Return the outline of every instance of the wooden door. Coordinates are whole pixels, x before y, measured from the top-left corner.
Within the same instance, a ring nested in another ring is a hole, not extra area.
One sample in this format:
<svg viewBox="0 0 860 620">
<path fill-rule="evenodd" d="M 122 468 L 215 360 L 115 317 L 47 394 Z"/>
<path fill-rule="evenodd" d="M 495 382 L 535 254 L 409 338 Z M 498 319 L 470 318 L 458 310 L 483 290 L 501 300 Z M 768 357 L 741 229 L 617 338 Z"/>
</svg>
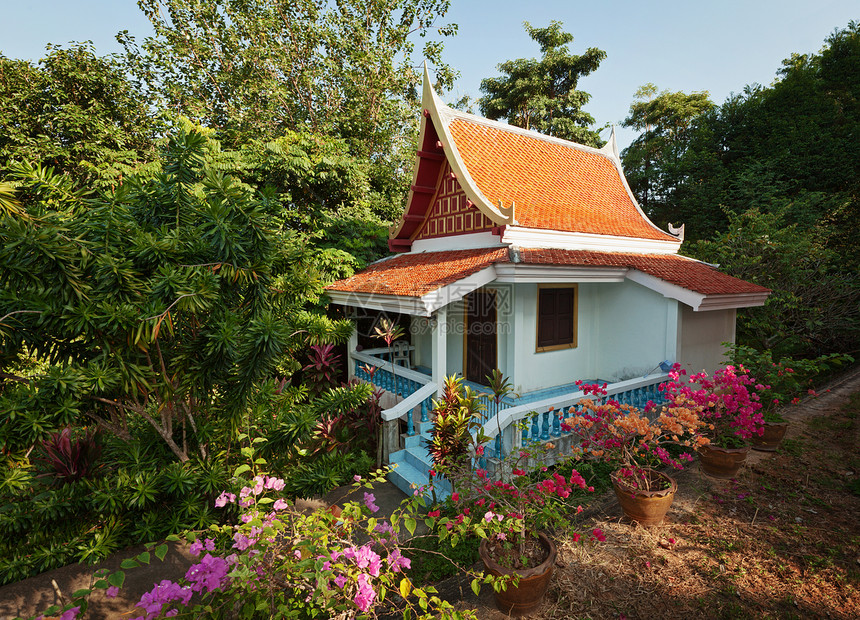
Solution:
<svg viewBox="0 0 860 620">
<path fill-rule="evenodd" d="M 466 304 L 465 371 L 465 379 L 483 385 L 487 385 L 487 378 L 497 366 L 497 322 L 496 299 L 495 291 L 476 291 L 468 295 L 465 299 Z"/>
</svg>

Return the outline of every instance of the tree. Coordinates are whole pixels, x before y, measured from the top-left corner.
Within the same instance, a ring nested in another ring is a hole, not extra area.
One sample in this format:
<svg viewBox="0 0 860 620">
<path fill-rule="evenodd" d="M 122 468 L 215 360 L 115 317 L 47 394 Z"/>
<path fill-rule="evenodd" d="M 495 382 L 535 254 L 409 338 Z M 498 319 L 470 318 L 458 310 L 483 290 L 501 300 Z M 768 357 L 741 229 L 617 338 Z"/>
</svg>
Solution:
<svg viewBox="0 0 860 620">
<path fill-rule="evenodd" d="M 581 108 L 590 100 L 590 94 L 577 89 L 579 79 L 596 70 L 607 53 L 596 48 L 590 48 L 582 55 L 570 54 L 567 44 L 573 42 L 573 35 L 563 31 L 561 22 L 552 21 L 547 28 L 537 28 L 525 21 L 524 26 L 530 37 L 540 45 L 542 59 L 519 59 L 506 61 L 498 66 L 503 76 L 481 80 L 481 90 L 485 95 L 478 101 L 482 114 L 492 119 L 504 119 L 512 125 L 592 146 L 598 147 L 603 144 L 598 133 L 590 128 L 595 122 L 593 117 Z"/>
<path fill-rule="evenodd" d="M 97 186 L 114 185 L 122 178 L 155 159 L 154 139 L 163 128 L 152 115 L 144 97 L 125 76 L 122 63 L 116 56 L 97 57 L 90 43 L 79 43 L 67 49 L 49 46 L 47 56 L 36 65 L 20 60 L 13 60 L 0 55 L 0 153 L 0 171 L 7 160 L 29 161 L 61 171 L 81 182 L 90 182 Z"/>
<path fill-rule="evenodd" d="M 738 344 L 751 346 L 760 351 L 772 351 L 775 358 L 782 356 L 814 357 L 825 353 L 840 352 L 854 352 L 860 340 L 860 286 L 856 274 L 840 269 L 838 256 L 828 247 L 826 231 L 818 227 L 808 230 L 787 222 L 785 216 L 779 213 L 764 213 L 754 208 L 740 214 L 730 214 L 728 231 L 710 241 L 700 241 L 687 248 L 696 258 L 718 264 L 729 274 L 768 287 L 773 291 L 763 307 L 743 309 L 738 314 Z"/>
<path fill-rule="evenodd" d="M 218 131 L 221 138 L 230 148 L 250 139 L 272 140 L 291 130 L 346 138 L 353 154 L 378 157 L 411 146 L 419 74 L 413 56 L 416 38 L 426 39 L 420 54 L 436 66 L 441 87 L 450 87 L 455 74 L 441 60 L 442 42 L 429 37 L 434 27 L 443 38 L 457 32 L 454 25 L 435 26 L 449 8 L 450 0 L 343 0 L 333 3 L 322 0 L 216 0 L 206 3 L 193 0 L 141 0 L 140 5 L 156 31 L 140 48 L 126 32 L 121 35 L 133 74 L 171 110 Z"/>
<path fill-rule="evenodd" d="M 673 194 L 679 184 L 685 180 L 681 163 L 686 153 L 689 138 L 688 134 L 695 118 L 715 107 L 705 92 L 686 93 L 665 91 L 659 92 L 655 84 L 649 83 L 637 89 L 635 96 L 637 100 L 631 104 L 629 114 L 621 125 L 633 128 L 641 133 L 622 154 L 626 177 L 640 204 L 651 217 L 663 223 L 672 218 Z"/>
<path fill-rule="evenodd" d="M 0 358 L 3 383 L 0 392 L 0 444 L 6 452 L 25 452 L 51 432 L 70 424 L 95 424 L 122 438 L 131 439 L 131 422 L 142 419 L 156 431 L 176 458 L 185 463 L 193 453 L 206 460 L 213 436 L 232 437 L 264 380 L 296 370 L 295 352 L 309 343 L 345 341 L 352 327 L 305 311 L 306 304 L 318 301 L 320 278 L 314 266 L 297 260 L 303 254 L 288 237 L 277 237 L 263 199 L 250 188 L 207 164 L 207 141 L 202 132 L 182 131 L 170 139 L 156 177 L 128 178 L 115 190 L 103 195 L 80 190 L 68 178 L 25 163 L 11 167 L 18 193 L 27 194 L 27 211 L 11 210 L 0 216 Z M 40 364 L 35 372 L 18 372 L 23 359 Z"/>
</svg>

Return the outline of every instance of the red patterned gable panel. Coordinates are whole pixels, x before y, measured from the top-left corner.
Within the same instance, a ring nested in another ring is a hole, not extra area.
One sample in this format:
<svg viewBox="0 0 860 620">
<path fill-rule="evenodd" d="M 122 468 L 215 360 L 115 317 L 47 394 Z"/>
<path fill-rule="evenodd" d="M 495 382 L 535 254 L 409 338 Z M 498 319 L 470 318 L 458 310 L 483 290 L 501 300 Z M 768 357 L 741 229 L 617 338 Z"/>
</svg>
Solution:
<svg viewBox="0 0 860 620">
<path fill-rule="evenodd" d="M 442 170 L 441 178 L 433 204 L 427 218 L 414 239 L 425 239 L 453 235 L 488 231 L 492 229 L 493 223 L 473 205 L 469 205 L 465 194 L 457 179 L 452 176 L 450 167 L 446 161 Z"/>
</svg>

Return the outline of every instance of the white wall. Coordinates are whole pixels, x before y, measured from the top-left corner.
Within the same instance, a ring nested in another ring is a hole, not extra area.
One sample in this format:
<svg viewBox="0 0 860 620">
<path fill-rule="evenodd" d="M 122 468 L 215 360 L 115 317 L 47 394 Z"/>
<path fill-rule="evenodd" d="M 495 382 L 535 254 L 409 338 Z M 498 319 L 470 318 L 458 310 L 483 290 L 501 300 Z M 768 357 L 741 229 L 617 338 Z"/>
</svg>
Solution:
<svg viewBox="0 0 860 620">
<path fill-rule="evenodd" d="M 711 375 L 724 361 L 724 348 L 722 342 L 735 342 L 736 309 L 695 312 L 689 307 L 682 305 L 680 316 L 680 353 L 678 361 L 691 372 L 696 373 L 705 370 Z"/>
<path fill-rule="evenodd" d="M 677 302 L 630 281 L 619 283 L 579 283 L 577 348 L 536 352 L 536 336 L 537 284 L 516 284 L 513 348 L 509 347 L 509 373 L 519 392 L 526 392 L 571 383 L 580 379 L 623 380 L 646 374 L 665 359 L 676 360 Z"/>
<path fill-rule="evenodd" d="M 626 279 L 619 283 L 579 283 L 577 348 L 536 352 L 537 284 L 500 284 L 486 287 L 496 289 L 500 304 L 498 311 L 498 366 L 514 385 L 516 391 L 522 393 L 571 383 L 579 379 L 597 379 L 613 382 L 641 376 L 653 371 L 662 360 L 678 361 L 693 371 L 705 369 L 711 372 L 722 362 L 722 341 L 734 341 L 735 310 L 699 312 Z M 460 301 L 447 306 L 447 375 L 463 373 L 464 349 L 464 303 Z M 420 365 L 432 367 L 430 329 L 413 328 L 412 341 L 416 348 L 413 360 Z"/>
<path fill-rule="evenodd" d="M 674 346 L 677 321 L 675 308 L 678 302 L 626 279 L 623 283 L 602 285 L 598 301 L 599 342 L 597 348 L 597 378 L 612 382 L 625 380 L 653 372 L 660 362 L 666 359 L 674 360 Z"/>
</svg>

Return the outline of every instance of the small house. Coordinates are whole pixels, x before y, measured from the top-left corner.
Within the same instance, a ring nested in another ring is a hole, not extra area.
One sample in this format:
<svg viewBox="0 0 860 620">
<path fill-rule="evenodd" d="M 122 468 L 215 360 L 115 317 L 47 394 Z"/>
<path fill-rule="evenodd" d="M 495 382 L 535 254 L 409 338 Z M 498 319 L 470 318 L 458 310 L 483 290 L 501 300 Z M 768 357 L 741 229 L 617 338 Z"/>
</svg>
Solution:
<svg viewBox="0 0 860 620">
<path fill-rule="evenodd" d="M 720 272 L 717 267 L 677 254 L 683 239 L 683 227 L 662 230 L 650 221 L 637 203 L 624 176 L 614 134 L 602 149 L 592 148 L 454 110 L 439 101 L 425 71 L 420 132 L 411 187 L 403 217 L 391 228 L 389 246 L 394 254 L 327 288 L 331 301 L 362 317 L 375 314 L 408 317 L 408 335 L 392 357 L 384 347 L 361 349 L 357 333 L 349 346 L 350 375 L 376 384 L 391 394 L 385 413 L 385 458 L 399 465 L 392 479 L 406 489 L 410 483 L 426 484 L 428 464 L 420 436 L 428 431 L 431 403 L 447 375 L 457 374 L 480 388 L 494 368 L 501 369 L 517 393 L 498 404 L 487 400 L 485 432 L 494 437 L 496 455 L 530 439 L 557 437 L 560 433 L 557 412 L 581 399 L 576 380 L 605 382 L 616 399 L 640 405 L 655 396 L 670 363 L 678 362 L 692 371 L 713 370 L 722 362 L 723 342 L 735 342 L 736 309 L 764 304 L 770 290 Z M 515 423 L 530 415 L 533 419 L 525 430 Z"/>
</svg>

